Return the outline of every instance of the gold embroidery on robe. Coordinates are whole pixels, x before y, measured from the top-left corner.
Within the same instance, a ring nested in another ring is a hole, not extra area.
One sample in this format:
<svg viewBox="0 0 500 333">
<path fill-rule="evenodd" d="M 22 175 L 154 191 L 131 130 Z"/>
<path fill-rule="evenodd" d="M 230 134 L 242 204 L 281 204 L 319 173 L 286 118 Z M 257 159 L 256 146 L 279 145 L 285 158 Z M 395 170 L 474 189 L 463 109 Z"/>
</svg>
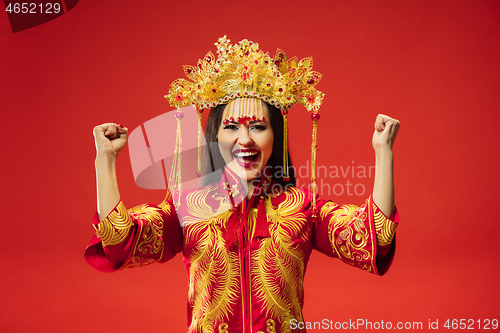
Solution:
<svg viewBox="0 0 500 333">
<path fill-rule="evenodd" d="M 291 319 L 303 320 L 301 305 L 303 297 L 304 260 L 304 253 L 299 245 L 293 242 L 297 239 L 307 240 L 309 225 L 304 214 L 299 212 L 305 199 L 304 192 L 291 188 L 285 193 L 286 199 L 278 205 L 277 210 L 272 206 L 270 197 L 265 202 L 267 216 L 271 238 L 265 238 L 261 241 L 259 249 L 251 252 L 251 271 L 252 289 L 255 293 L 255 297 L 263 302 L 264 310 L 268 316 L 279 319 L 281 332 L 291 332 L 290 323 Z M 256 216 L 254 212 L 249 218 L 255 223 Z"/>
<path fill-rule="evenodd" d="M 134 245 L 132 255 L 126 260 L 120 270 L 148 265 L 154 263 L 163 256 L 164 247 L 163 238 L 163 221 L 162 212 L 169 214 L 172 210 L 172 205 L 164 201 L 160 207 L 161 208 L 154 207 L 146 204 L 137 206 L 132 208 L 128 211 L 128 216 L 137 220 L 142 220 L 143 222 L 138 225 L 138 235 Z M 147 258 L 152 255 L 158 258 Z"/>
<path fill-rule="evenodd" d="M 160 258 L 164 247 L 162 238 L 163 236 L 163 224 L 161 211 L 162 209 L 145 205 L 141 205 L 130 209 L 129 211 L 129 215 L 137 220 L 145 220 L 146 222 L 143 227 L 139 236 L 139 242 L 136 248 L 137 251 L 145 255 L 160 253 Z"/>
<path fill-rule="evenodd" d="M 96 226 L 94 226 L 98 235 L 102 242 L 103 246 L 114 245 L 118 244 L 125 240 L 130 232 L 133 222 L 126 209 L 122 202 L 120 201 L 115 210 L 114 210 L 102 221 Z"/>
<path fill-rule="evenodd" d="M 166 197 L 163 202 L 158 205 L 165 213 L 168 217 L 171 214 L 172 210 L 172 198 L 169 190 L 167 190 L 167 194 Z"/>
<path fill-rule="evenodd" d="M 228 319 L 230 314 L 234 314 L 232 309 L 239 295 L 239 278 L 240 266 L 237 253 L 228 251 L 223 234 L 224 226 L 232 212 L 227 210 L 223 207 L 219 207 L 216 213 L 206 203 L 206 197 L 214 188 L 208 187 L 191 193 L 187 198 L 189 212 L 192 216 L 185 219 L 189 221 L 189 227 L 185 227 L 185 244 L 194 244 L 190 258 L 188 302 L 193 308 L 191 324 L 187 332 L 213 332 L 217 323 L 224 319 Z M 225 204 L 221 199 L 221 206 Z M 206 216 L 213 216 L 207 220 Z M 215 214 L 221 211 L 219 215 Z"/>
<path fill-rule="evenodd" d="M 227 323 L 221 323 L 218 327 L 218 332 L 221 333 L 228 333 L 228 330 L 227 330 L 229 326 Z"/>
<path fill-rule="evenodd" d="M 153 263 L 157 261 L 155 259 L 138 257 L 136 256 L 131 256 L 123 265 L 121 268 L 122 270 L 127 269 L 143 266 L 145 266 Z"/>
<path fill-rule="evenodd" d="M 275 321 L 272 319 L 268 319 L 266 322 L 267 328 L 266 326 L 266 330 L 267 332 L 268 333 L 276 333 Z M 266 332 L 262 331 L 258 331 L 257 333 L 266 333 Z"/>
<path fill-rule="evenodd" d="M 216 184 L 212 184 L 191 193 L 186 198 L 186 205 L 189 216 L 183 217 L 182 224 L 183 226 L 187 226 L 193 223 L 202 222 L 208 219 L 221 216 L 228 213 L 231 208 L 231 204 L 228 195 L 224 193 L 222 194 L 214 194 L 214 199 L 221 201 L 216 212 L 213 211 L 211 206 L 207 202 L 206 197 L 213 192 L 216 192 L 218 185 Z"/>
<path fill-rule="evenodd" d="M 397 224 L 393 222 L 386 218 L 384 214 L 379 210 L 374 215 L 374 220 L 375 228 L 377 236 L 377 245 L 382 246 L 391 244 L 397 228 Z"/>
<path fill-rule="evenodd" d="M 290 322 L 293 318 L 302 323 L 303 285 L 306 264 L 313 246 L 311 239 L 313 230 L 319 230 L 326 234 L 315 238 L 317 249 L 331 256 L 335 255 L 348 264 L 376 274 L 375 260 L 376 246 L 392 240 L 396 224 L 384 217 L 370 199 L 361 208 L 351 205 L 339 205 L 329 202 L 323 204 L 316 221 L 312 221 L 308 192 L 292 187 L 287 188 L 285 192 L 268 195 L 264 202 L 270 237 L 254 238 L 258 209 L 251 208 L 247 219 L 231 207 L 233 202 L 243 199 L 232 182 L 238 180 L 229 178 L 230 183 L 213 184 L 184 194 L 184 200 L 179 216 L 175 214 L 173 205 L 166 201 L 158 206 L 144 205 L 125 211 L 121 202 L 109 217 L 117 221 L 116 226 L 102 224 L 103 243 L 128 233 L 129 239 L 133 232 L 133 245 L 127 242 L 123 245 L 132 248 L 132 253 L 120 269 L 142 266 L 169 259 L 164 257 L 163 232 L 167 238 L 174 225 L 164 231 L 171 214 L 182 219 L 183 233 L 178 235 L 176 248 L 183 250 L 189 278 L 188 305 L 190 316 L 188 332 L 232 332 L 235 328 L 247 324 L 235 321 L 249 317 L 263 330 L 258 333 L 291 332 Z M 247 223 L 249 228 L 247 238 L 252 241 L 249 247 L 240 246 L 237 251 L 226 243 L 230 231 L 237 225 Z M 245 286 L 241 273 L 248 273 L 250 278 L 249 285 Z M 259 303 L 259 308 L 252 316 L 252 307 Z M 245 269 L 241 266 L 246 257 L 248 265 Z M 137 220 L 131 227 L 128 220 Z M 245 312 L 249 302 L 250 315 Z M 228 188 L 232 195 L 238 195 L 237 199 L 229 195 Z M 182 236 L 184 244 L 179 244 Z M 314 223 L 320 223 L 317 229 Z"/>
<path fill-rule="evenodd" d="M 370 236 L 370 230 L 366 228 L 364 223 L 368 216 L 366 212 L 366 207 L 361 211 L 358 206 L 351 205 L 340 205 L 330 202 L 326 202 L 320 210 L 320 217 L 324 219 L 329 219 L 329 225 L 328 229 L 330 242 L 334 251 L 335 251 L 340 259 L 364 270 L 370 272 L 374 271 L 372 265 L 366 264 L 366 260 L 374 263 L 370 249 L 366 249 Z M 338 237 L 335 236 L 338 232 Z"/>
</svg>

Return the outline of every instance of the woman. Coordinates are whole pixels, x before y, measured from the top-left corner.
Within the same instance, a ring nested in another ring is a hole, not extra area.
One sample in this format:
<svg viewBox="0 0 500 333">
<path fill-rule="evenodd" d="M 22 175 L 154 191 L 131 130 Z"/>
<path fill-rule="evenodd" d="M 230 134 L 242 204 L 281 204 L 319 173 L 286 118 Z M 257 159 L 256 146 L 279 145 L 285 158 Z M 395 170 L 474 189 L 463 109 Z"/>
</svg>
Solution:
<svg viewBox="0 0 500 333">
<path fill-rule="evenodd" d="M 128 129 L 118 124 L 104 124 L 94 128 L 97 151 L 96 164 L 98 191 L 98 212 L 93 222 L 97 232 L 86 251 L 86 259 L 95 268 L 108 272 L 169 260 L 182 250 L 189 276 L 188 310 L 188 332 L 302 332 L 303 280 L 310 253 L 314 249 L 369 272 L 382 275 L 390 266 L 395 250 L 393 240 L 398 220 L 394 205 L 393 166 L 392 148 L 400 122 L 384 115 L 377 116 L 373 138 L 377 169 L 373 193 L 362 206 L 340 205 L 316 197 L 313 171 L 312 191 L 294 187 L 295 178 L 288 154 L 286 120 L 288 111 L 293 102 L 298 102 L 317 112 L 323 95 L 313 88 L 321 76 L 311 70 L 312 59 L 299 62 L 289 58 L 280 50 L 272 60 L 258 49 L 258 45 L 245 40 L 232 46 L 224 36 L 217 45 L 219 57 L 216 63 L 210 52 L 196 69 L 188 68 L 186 72 L 193 82 L 175 80 L 167 97 L 174 106 L 195 102 L 200 108 L 213 106 L 207 124 L 207 142 L 216 142 L 208 152 L 205 175 L 214 169 L 222 168 L 222 176 L 215 182 L 206 184 L 200 188 L 183 192 L 176 208 L 170 195 L 158 206 L 146 204 L 127 210 L 120 200 L 115 171 L 116 158 L 125 145 Z M 314 112 L 312 117 L 314 126 L 320 115 Z M 313 141 L 313 165 L 316 151 Z"/>
</svg>

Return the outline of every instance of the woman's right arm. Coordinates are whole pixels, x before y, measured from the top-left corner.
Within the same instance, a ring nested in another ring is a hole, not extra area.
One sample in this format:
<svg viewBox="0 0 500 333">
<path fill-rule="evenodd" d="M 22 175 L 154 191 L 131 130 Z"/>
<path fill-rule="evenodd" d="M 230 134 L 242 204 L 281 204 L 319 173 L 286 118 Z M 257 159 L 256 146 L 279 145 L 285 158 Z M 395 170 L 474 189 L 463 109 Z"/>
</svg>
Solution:
<svg viewBox="0 0 500 333">
<path fill-rule="evenodd" d="M 97 207 L 99 221 L 102 221 L 114 208 L 120 201 L 120 197 L 116 175 L 116 161 L 117 157 L 126 144 L 128 135 L 128 129 L 119 124 L 111 123 L 105 123 L 95 127 L 93 131 L 95 139 L 96 149 L 96 157 L 95 161 L 97 188 Z"/>
<path fill-rule="evenodd" d="M 128 129 L 112 122 L 94 127 L 94 133 L 97 153 L 95 162 L 97 181 L 97 195 L 98 211 L 93 221 L 96 233 L 85 250 L 85 258 L 90 265 L 100 271 L 109 272 L 147 265 L 156 262 L 165 262 L 169 260 L 182 250 L 182 231 L 172 201 L 165 201 L 160 205 L 144 204 L 128 209 L 121 203 L 116 176 L 116 158 L 127 142 Z"/>
</svg>

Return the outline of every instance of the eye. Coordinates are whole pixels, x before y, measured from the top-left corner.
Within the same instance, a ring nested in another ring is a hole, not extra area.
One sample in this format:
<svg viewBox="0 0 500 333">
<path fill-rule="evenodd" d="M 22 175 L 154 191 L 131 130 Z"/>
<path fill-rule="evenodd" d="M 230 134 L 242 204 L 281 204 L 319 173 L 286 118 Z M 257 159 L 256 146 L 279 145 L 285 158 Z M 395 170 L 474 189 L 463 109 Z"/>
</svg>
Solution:
<svg viewBox="0 0 500 333">
<path fill-rule="evenodd" d="M 238 128 L 236 125 L 230 124 L 225 126 L 224 127 L 223 129 L 233 130 L 237 130 Z"/>
<path fill-rule="evenodd" d="M 251 128 L 251 130 L 263 131 L 267 129 L 267 127 L 262 125 L 252 125 Z"/>
</svg>

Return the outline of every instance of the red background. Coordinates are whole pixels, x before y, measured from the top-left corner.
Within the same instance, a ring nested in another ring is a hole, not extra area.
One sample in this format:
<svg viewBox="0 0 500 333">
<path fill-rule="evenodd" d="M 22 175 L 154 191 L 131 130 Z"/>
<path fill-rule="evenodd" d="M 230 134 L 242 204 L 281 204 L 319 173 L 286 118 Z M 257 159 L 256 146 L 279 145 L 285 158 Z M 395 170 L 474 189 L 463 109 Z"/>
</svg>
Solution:
<svg viewBox="0 0 500 333">
<path fill-rule="evenodd" d="M 403 123 L 395 147 L 396 201 L 401 214 L 396 257 L 392 269 L 383 278 L 364 273 L 318 253 L 313 253 L 305 281 L 305 318 L 309 321 L 331 320 L 422 321 L 426 327 L 429 319 L 442 325 L 446 319 L 500 319 L 499 217 L 495 209 L 500 184 L 498 127 L 500 100 L 500 3 L 496 1 L 255 1 L 246 3 L 209 1 L 81 1 L 72 11 L 55 20 L 29 30 L 12 34 L 6 14 L 0 14 L 0 95 L 2 154 L 0 258 L 2 262 L 0 277 L 0 332 L 107 332 L 186 331 L 187 276 L 180 255 L 165 264 L 111 274 L 98 273 L 83 261 L 83 250 L 94 232 L 90 222 L 95 210 L 94 144 L 91 128 L 103 122 L 119 122 L 132 129 L 150 119 L 171 109 L 163 98 L 172 80 L 183 76 L 182 64 L 193 64 L 209 50 L 215 52 L 214 42 L 226 33 L 233 43 L 247 37 L 272 54 L 278 46 L 291 55 L 314 57 L 314 69 L 325 75 L 317 88 L 326 94 L 319 124 L 319 164 L 327 166 L 374 165 L 371 139 L 376 114 L 387 113 Z M 134 183 L 127 150 L 119 157 L 118 174 L 122 198 L 127 206 L 163 200 L 163 192 L 139 189 Z M 303 165 L 309 156 L 311 126 L 305 109 L 297 105 L 290 113 L 291 152 L 297 166 Z M 331 198 L 337 202 L 361 204 L 365 197 L 344 195 Z M 371 190 L 373 179 L 356 179 Z M 332 185 L 345 179 L 327 179 Z"/>
</svg>

